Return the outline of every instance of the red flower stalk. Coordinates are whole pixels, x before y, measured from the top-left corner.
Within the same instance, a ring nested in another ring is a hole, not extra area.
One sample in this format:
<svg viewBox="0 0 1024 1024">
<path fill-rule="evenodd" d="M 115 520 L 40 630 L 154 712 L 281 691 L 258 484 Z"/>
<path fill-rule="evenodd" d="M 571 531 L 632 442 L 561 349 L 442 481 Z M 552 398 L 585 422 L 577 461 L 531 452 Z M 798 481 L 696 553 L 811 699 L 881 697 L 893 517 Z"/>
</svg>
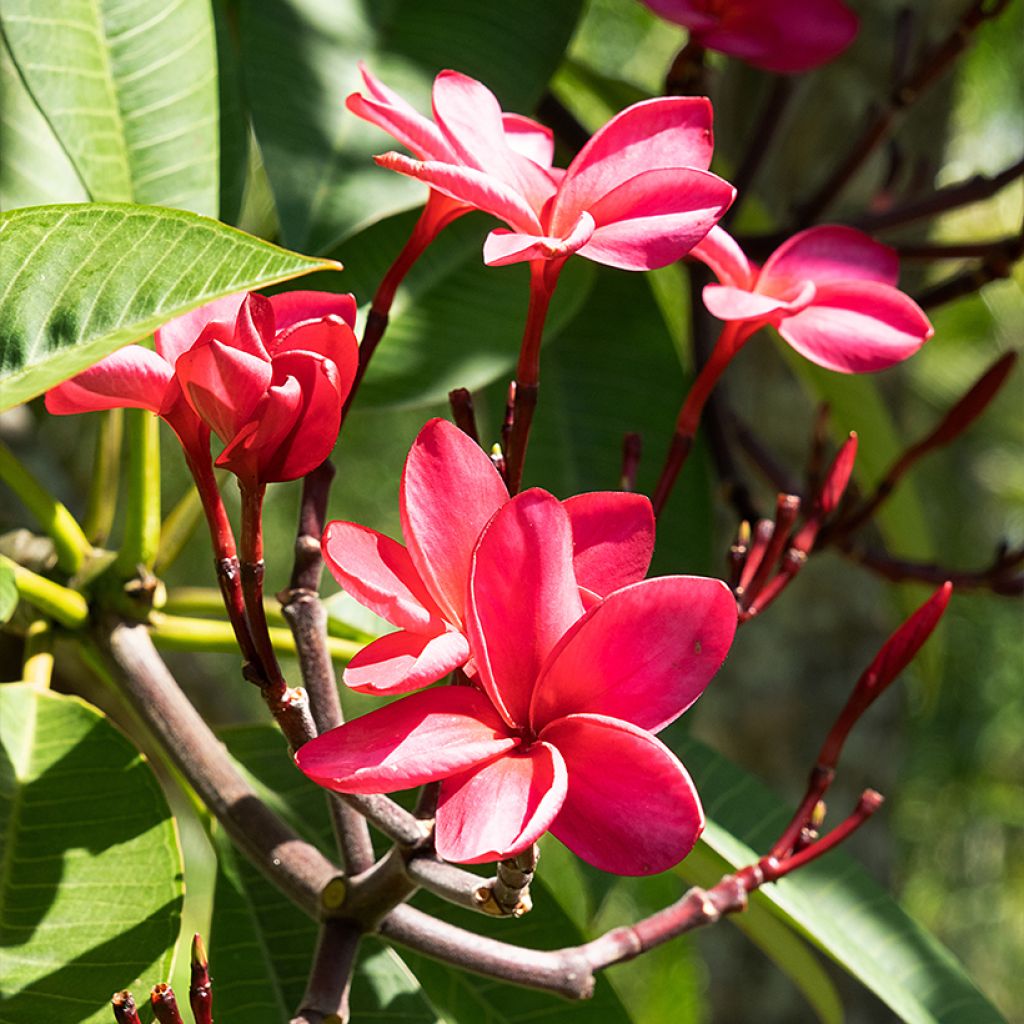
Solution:
<svg viewBox="0 0 1024 1024">
<path fill-rule="evenodd" d="M 788 74 L 806 71 L 832 60 L 847 48 L 856 36 L 859 25 L 857 16 L 838 0 L 689 0 L 642 0 L 656 14 L 689 29 L 691 42 L 703 48 L 719 51 L 766 70 Z"/>
<path fill-rule="evenodd" d="M 469 644 L 477 671 L 475 685 L 435 688 L 411 695 L 314 739 L 297 753 L 297 764 L 314 782 L 344 793 L 379 793 L 440 780 L 435 836 L 438 854 L 448 860 L 472 863 L 505 859 L 525 851 L 548 829 L 590 864 L 620 874 L 646 874 L 665 870 L 689 852 L 704 826 L 698 797 L 682 764 L 653 735 L 695 702 L 729 650 L 736 624 L 735 601 L 721 581 L 691 577 L 666 577 L 642 581 L 614 591 L 585 611 L 574 563 L 574 527 L 565 505 L 546 492 L 532 489 L 501 505 L 482 535 L 472 558 L 465 610 Z"/>
<path fill-rule="evenodd" d="M 407 547 L 359 524 L 336 521 L 328 524 L 323 537 L 323 557 L 333 575 L 350 595 L 400 629 L 371 643 L 351 660 L 343 676 L 349 687 L 364 692 L 397 694 L 420 688 L 467 664 L 471 654 L 466 633 L 466 586 L 475 546 L 485 525 L 509 499 L 508 491 L 486 453 L 460 430 L 446 421 L 434 418 L 423 427 L 412 446 L 403 471 L 400 495 L 401 523 Z M 647 497 L 619 492 L 600 492 L 572 497 L 564 503 L 573 527 L 574 568 L 587 605 L 611 591 L 644 578 L 653 550 L 653 517 Z"/>
</svg>

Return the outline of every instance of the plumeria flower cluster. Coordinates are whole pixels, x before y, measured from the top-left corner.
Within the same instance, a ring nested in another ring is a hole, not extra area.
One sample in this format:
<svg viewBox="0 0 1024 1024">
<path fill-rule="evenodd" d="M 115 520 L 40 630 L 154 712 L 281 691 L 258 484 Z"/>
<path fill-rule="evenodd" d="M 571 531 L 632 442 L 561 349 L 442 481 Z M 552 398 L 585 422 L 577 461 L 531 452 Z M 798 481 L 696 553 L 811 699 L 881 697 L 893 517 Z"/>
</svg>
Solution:
<svg viewBox="0 0 1024 1024">
<path fill-rule="evenodd" d="M 728 653 L 736 626 L 736 606 L 726 585 L 716 580 L 680 575 L 643 580 L 654 544 L 652 515 L 647 499 L 627 494 L 589 494 L 562 502 L 538 488 L 510 498 L 485 454 L 454 427 L 436 419 L 425 426 L 409 454 L 402 485 L 402 520 L 408 548 L 354 524 L 333 523 L 324 534 L 324 554 L 333 573 L 354 597 L 401 627 L 354 658 L 345 680 L 361 689 L 400 692 L 425 685 L 460 665 L 467 685 L 436 687 L 409 695 L 319 737 L 299 750 L 296 763 L 314 782 L 342 793 L 380 793 L 440 781 L 435 837 L 438 854 L 450 861 L 476 863 L 516 856 L 549 830 L 577 854 L 602 869 L 625 875 L 664 871 L 688 853 L 704 826 L 700 801 L 686 771 L 672 752 L 653 736 L 694 703 Z"/>
</svg>

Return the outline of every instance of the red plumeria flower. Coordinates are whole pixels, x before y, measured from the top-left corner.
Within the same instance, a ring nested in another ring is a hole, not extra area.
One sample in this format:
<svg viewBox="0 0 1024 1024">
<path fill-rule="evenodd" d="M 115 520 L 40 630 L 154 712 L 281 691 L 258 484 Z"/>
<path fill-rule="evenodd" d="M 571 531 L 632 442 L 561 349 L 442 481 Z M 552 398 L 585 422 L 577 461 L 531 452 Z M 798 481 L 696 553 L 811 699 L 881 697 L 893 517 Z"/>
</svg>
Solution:
<svg viewBox="0 0 1024 1024">
<path fill-rule="evenodd" d="M 740 59 L 754 66 L 774 72 L 795 73 L 809 70 L 832 60 L 846 49 L 856 36 L 859 26 L 858 17 L 839 0 L 642 0 L 646 5 L 663 18 L 689 28 L 692 41 L 703 48 L 715 50 Z"/>
<path fill-rule="evenodd" d="M 504 482 L 483 450 L 451 423 L 435 418 L 423 426 L 410 451 L 403 472 L 400 494 L 401 524 L 407 547 L 373 530 L 354 523 L 337 521 L 327 524 L 322 545 L 325 560 L 334 577 L 353 598 L 399 628 L 367 645 L 348 664 L 343 678 L 348 686 L 362 692 L 397 694 L 424 687 L 467 663 L 471 654 L 466 632 L 466 591 L 473 551 L 485 525 L 510 498 Z M 653 552 L 654 521 L 650 503 L 645 496 L 620 492 L 598 492 L 569 498 L 564 504 L 573 527 L 575 576 L 588 605 L 615 589 L 644 578 Z"/>
<path fill-rule="evenodd" d="M 301 770 L 320 785 L 343 792 L 376 794 L 441 780 L 435 834 L 438 855 L 450 861 L 473 863 L 502 859 L 522 852 L 548 830 L 584 859 L 604 870 L 633 876 L 667 870 L 689 852 L 703 828 L 703 811 L 691 780 L 676 756 L 653 735 L 692 705 L 726 657 L 736 626 L 735 603 L 727 587 L 718 580 L 675 576 L 642 581 L 614 591 L 585 612 L 573 566 L 574 534 L 568 510 L 549 493 L 532 489 L 503 504 L 482 535 L 474 555 L 466 604 L 468 634 L 478 669 L 478 686 L 441 687 L 411 695 L 321 736 L 300 749 L 296 759 Z"/>
<path fill-rule="evenodd" d="M 146 409 L 162 416 L 176 432 L 189 457 L 209 459 L 209 435 L 211 426 L 229 446 L 217 462 L 247 476 L 255 471 L 263 482 L 296 478 L 318 465 L 333 447 L 340 418 L 340 407 L 353 375 L 358 350 L 351 328 L 356 313 L 353 296 L 298 290 L 267 298 L 239 293 L 219 299 L 172 320 L 154 332 L 155 350 L 131 344 L 48 392 L 45 405 L 52 414 L 69 414 L 125 407 Z M 318 417 L 315 423 L 301 429 L 304 416 Z"/>
<path fill-rule="evenodd" d="M 233 320 L 212 319 L 175 363 L 175 375 L 189 405 L 226 445 L 215 464 L 231 470 L 248 486 L 295 479 L 311 471 L 330 454 L 338 434 L 344 401 L 354 380 L 358 359 L 358 345 L 352 330 L 356 306 L 351 296 L 336 296 L 329 293 L 288 293 L 269 299 L 252 293 L 243 296 Z"/>
<path fill-rule="evenodd" d="M 484 247 L 484 261 L 493 266 L 533 260 L 562 261 L 574 252 L 600 263 L 635 271 L 662 267 L 682 257 L 725 212 L 736 192 L 728 183 L 707 171 L 712 156 L 711 104 L 704 98 L 661 98 L 635 104 L 615 117 L 596 133 L 564 172 L 546 168 L 511 148 L 497 99 L 482 83 L 452 71 L 443 71 L 434 82 L 433 102 L 436 127 L 453 156 L 430 155 L 418 161 L 394 152 L 376 158 L 381 165 L 427 182 L 433 189 L 504 220 L 511 229 L 491 232 Z"/>
<path fill-rule="evenodd" d="M 764 325 L 771 324 L 794 349 L 818 365 L 841 372 L 854 373 L 879 371 L 911 356 L 935 333 L 926 315 L 911 298 L 896 288 L 900 266 L 895 251 L 854 229 L 841 226 L 818 226 L 799 233 L 780 246 L 760 268 L 749 261 L 733 238 L 717 226 L 692 252 L 716 274 L 720 284 L 705 286 L 703 300 L 712 315 L 733 325 L 744 339 Z"/>
</svg>

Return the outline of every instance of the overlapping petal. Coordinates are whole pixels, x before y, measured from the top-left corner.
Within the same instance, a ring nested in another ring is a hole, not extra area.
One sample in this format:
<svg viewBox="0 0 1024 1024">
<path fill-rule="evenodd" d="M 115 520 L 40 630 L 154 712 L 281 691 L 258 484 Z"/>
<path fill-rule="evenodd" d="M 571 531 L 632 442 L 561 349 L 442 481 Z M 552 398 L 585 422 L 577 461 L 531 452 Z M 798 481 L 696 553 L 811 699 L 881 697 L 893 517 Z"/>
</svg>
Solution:
<svg viewBox="0 0 1024 1024">
<path fill-rule="evenodd" d="M 225 337 L 229 336 L 246 293 L 238 292 L 213 301 L 169 321 L 154 332 L 155 350 L 166 359 L 173 369 L 179 356 L 192 347 L 208 325 L 214 321 L 225 326 Z"/>
<path fill-rule="evenodd" d="M 622 875 L 655 874 L 671 867 L 689 853 L 704 828 L 704 817 L 699 798 L 687 771 L 668 748 L 647 731 L 618 720 L 596 715 L 576 715 L 556 720 L 545 729 L 539 738 L 557 748 L 566 764 L 568 785 L 564 802 L 549 830 L 571 850 L 600 869 Z"/>
<path fill-rule="evenodd" d="M 808 280 L 818 285 L 860 280 L 895 286 L 899 278 L 899 260 L 896 251 L 858 230 L 840 225 L 822 225 L 797 233 L 777 248 L 761 268 L 757 289 L 768 294 L 776 294 L 792 287 L 793 283 Z"/>
<path fill-rule="evenodd" d="M 695 702 L 722 664 L 732 643 L 737 623 L 734 597 L 722 581 L 701 577 L 667 576 L 639 582 L 611 593 L 568 630 L 548 660 L 535 684 L 530 711 L 531 726 L 539 732 L 559 717 L 581 713 L 606 715 L 657 733 Z"/>
<path fill-rule="evenodd" d="M 360 650 L 349 662 L 344 673 L 345 684 L 355 691 L 383 695 L 394 695 L 418 690 L 440 679 L 466 663 L 470 655 L 469 643 L 462 634 L 453 630 L 447 630 L 436 635 L 401 630 L 379 638 Z"/>
<path fill-rule="evenodd" d="M 339 319 L 350 327 L 354 327 L 357 309 L 355 298 L 352 294 L 302 290 L 294 290 L 270 296 L 269 302 L 274 314 L 277 337 L 271 347 L 271 352 L 277 352 L 293 326 L 309 321 L 317 321 L 332 317 Z"/>
<path fill-rule="evenodd" d="M 570 497 L 562 503 L 570 518 L 573 541 L 573 566 L 578 585 L 601 596 L 642 579 L 648 571 L 654 548 L 655 520 L 650 500 L 646 496 L 627 492 L 593 492 Z"/>
<path fill-rule="evenodd" d="M 170 364 L 157 353 L 138 345 L 130 345 L 113 353 L 81 373 L 47 392 L 45 399 L 46 409 L 53 414 L 72 414 L 118 408 L 141 408 L 159 414 L 173 374 Z"/>
<path fill-rule="evenodd" d="M 513 726 L 526 726 L 533 686 L 550 651 L 584 611 L 572 565 L 573 540 L 569 517 L 559 501 L 546 492 L 535 489 L 522 493 L 499 510 L 481 536 L 473 559 L 467 614 L 467 631 L 483 688 L 507 722 Z"/>
<path fill-rule="evenodd" d="M 510 496 L 499 474 L 483 450 L 454 425 L 441 419 L 432 419 L 421 429 L 405 463 L 400 489 L 400 508 L 402 529 L 413 564 L 448 621 L 454 624 L 462 623 L 473 549 L 485 525 Z"/>
<path fill-rule="evenodd" d="M 436 816 L 435 843 L 438 854 L 444 859 L 464 863 L 488 862 L 513 856 L 527 849 L 546 832 L 558 813 L 565 798 L 568 782 L 565 763 L 559 751 L 549 744 L 539 742 L 522 751 L 518 749 L 487 764 L 444 780 L 441 785 Z"/>
<path fill-rule="evenodd" d="M 768 321 L 777 314 L 790 315 L 798 312 L 814 300 L 816 293 L 815 285 L 808 280 L 792 299 L 779 298 L 735 287 L 719 285 L 706 285 L 701 294 L 705 305 L 712 315 L 724 321 Z"/>
<path fill-rule="evenodd" d="M 469 687 L 448 687 L 412 694 L 328 732 L 299 748 L 295 761 L 305 774 L 326 788 L 352 793 L 372 793 L 389 792 L 443 779 L 495 759 L 517 747 L 521 740 L 508 734 L 486 696 Z"/>
</svg>

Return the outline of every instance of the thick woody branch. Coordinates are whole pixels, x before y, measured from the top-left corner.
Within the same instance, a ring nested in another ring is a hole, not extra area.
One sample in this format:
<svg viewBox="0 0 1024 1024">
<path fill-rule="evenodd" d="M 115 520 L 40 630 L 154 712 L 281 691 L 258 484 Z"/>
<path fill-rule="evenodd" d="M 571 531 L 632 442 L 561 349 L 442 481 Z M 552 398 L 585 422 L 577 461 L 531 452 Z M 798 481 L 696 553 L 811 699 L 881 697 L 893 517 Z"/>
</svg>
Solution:
<svg viewBox="0 0 1024 1024">
<path fill-rule="evenodd" d="M 170 759 L 243 854 L 298 906 L 314 918 L 321 916 L 321 895 L 338 873 L 338 869 L 312 845 L 303 840 L 259 799 L 236 769 L 227 752 L 180 689 L 156 651 L 144 626 L 117 623 L 97 631 L 98 646 L 116 667 L 126 701 L 160 742 Z"/>
<path fill-rule="evenodd" d="M 359 928 L 344 920 L 328 920 L 321 924 L 312 967 L 300 1007 L 289 1024 L 346 1024 L 350 1020 L 349 1001 L 350 984 L 361 934 Z"/>
</svg>

